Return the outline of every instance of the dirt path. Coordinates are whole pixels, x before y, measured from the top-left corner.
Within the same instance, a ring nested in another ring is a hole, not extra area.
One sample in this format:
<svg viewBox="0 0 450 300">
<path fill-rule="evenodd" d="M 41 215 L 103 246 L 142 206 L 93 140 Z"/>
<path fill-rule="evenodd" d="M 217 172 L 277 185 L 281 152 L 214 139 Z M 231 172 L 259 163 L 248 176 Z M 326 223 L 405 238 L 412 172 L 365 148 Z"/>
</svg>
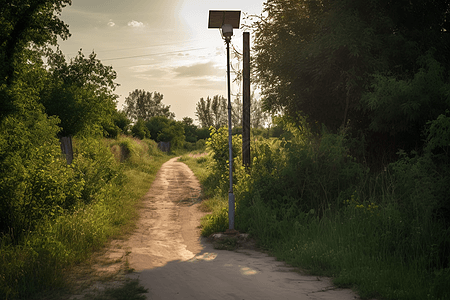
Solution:
<svg viewBox="0 0 450 300">
<path fill-rule="evenodd" d="M 314 300 L 325 299 L 344 300 L 357 299 L 356 295 L 350 290 L 335 289 L 329 279 L 301 275 L 286 265 L 263 253 L 247 249 L 235 251 L 215 250 L 211 244 L 200 238 L 198 226 L 200 217 L 204 214 L 198 210 L 200 191 L 199 182 L 188 167 L 174 158 L 163 164 L 143 202 L 136 231 L 127 240 L 114 242 L 106 254 L 107 260 L 118 262 L 104 266 L 99 266 L 98 271 L 110 272 L 120 267 L 126 259 L 130 268 L 136 271 L 126 276 L 139 279 L 142 286 L 149 289 L 147 299 L 297 299 Z"/>
<path fill-rule="evenodd" d="M 199 242 L 199 219 L 203 215 L 198 208 L 201 190 L 199 182 L 191 170 L 184 163 L 178 162 L 176 157 L 163 164 L 142 204 L 137 229 L 127 242 L 127 246 L 131 252 L 128 258 L 129 266 L 137 271 L 163 266 L 169 262 L 176 260 L 187 260 L 192 258 L 194 254 L 200 252 L 202 248 Z"/>
</svg>

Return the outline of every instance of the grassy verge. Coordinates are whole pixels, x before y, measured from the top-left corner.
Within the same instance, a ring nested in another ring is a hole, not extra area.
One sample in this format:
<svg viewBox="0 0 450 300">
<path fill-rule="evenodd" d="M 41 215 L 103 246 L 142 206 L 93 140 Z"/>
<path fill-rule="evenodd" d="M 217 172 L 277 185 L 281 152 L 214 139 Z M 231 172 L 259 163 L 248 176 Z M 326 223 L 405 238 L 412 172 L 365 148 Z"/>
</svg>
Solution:
<svg viewBox="0 0 450 300">
<path fill-rule="evenodd" d="M 77 203 L 76 207 L 61 213 L 52 219 L 42 220 L 34 230 L 23 236 L 21 242 L 15 245 L 2 238 L 0 250 L 0 299 L 40 299 L 50 292 L 65 288 L 67 284 L 64 273 L 74 265 L 85 260 L 95 251 L 103 247 L 107 239 L 120 235 L 132 225 L 133 219 L 136 214 L 135 205 L 148 189 L 161 165 L 170 158 L 157 150 L 156 143 L 149 141 L 142 141 L 125 137 L 115 140 L 106 140 L 102 143 L 88 143 L 78 142 L 75 146 L 78 154 L 74 161 L 74 166 L 87 186 L 80 192 L 80 197 L 86 194 L 84 200 Z"/>
<path fill-rule="evenodd" d="M 202 186 L 203 194 L 205 198 L 201 205 L 201 209 L 206 212 L 210 212 L 201 219 L 202 235 L 204 236 L 208 236 L 213 233 L 218 232 L 224 232 L 228 227 L 228 198 L 224 197 L 217 190 L 211 170 L 211 157 L 205 152 L 201 153 L 191 153 L 183 155 L 180 159 L 183 163 L 187 164 L 199 180 Z"/>
<path fill-rule="evenodd" d="M 411 256 L 407 257 L 398 250 L 393 250 L 405 241 L 392 239 L 395 233 L 388 231 L 380 231 L 380 220 L 378 216 L 368 216 L 363 212 L 353 211 L 354 207 L 336 212 L 331 212 L 326 216 L 320 219 L 314 217 L 295 223 L 292 230 L 285 230 L 280 238 L 266 237 L 266 247 L 279 259 L 301 268 L 314 275 L 323 275 L 332 277 L 335 284 L 340 287 L 355 289 L 363 299 L 446 299 L 448 289 L 444 283 L 448 280 L 448 270 L 430 272 L 429 267 L 425 262 L 426 257 L 422 257 L 411 251 Z M 379 213 L 389 213 L 384 209 L 380 209 Z M 263 222 L 268 220 L 263 217 L 259 216 Z"/>
</svg>

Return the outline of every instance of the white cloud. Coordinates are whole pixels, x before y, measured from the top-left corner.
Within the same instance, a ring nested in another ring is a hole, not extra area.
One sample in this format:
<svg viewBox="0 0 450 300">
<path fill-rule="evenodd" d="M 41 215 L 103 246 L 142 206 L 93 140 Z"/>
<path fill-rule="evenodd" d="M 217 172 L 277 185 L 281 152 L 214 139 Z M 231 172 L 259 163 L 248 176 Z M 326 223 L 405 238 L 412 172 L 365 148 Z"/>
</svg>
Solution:
<svg viewBox="0 0 450 300">
<path fill-rule="evenodd" d="M 173 70 L 176 74 L 176 77 L 189 77 L 193 78 L 198 77 L 219 77 L 222 75 L 223 71 L 219 68 L 214 65 L 213 62 L 208 62 L 206 63 L 197 63 L 193 65 L 185 66 L 178 67 Z"/>
<path fill-rule="evenodd" d="M 137 21 L 133 20 L 129 22 L 128 21 L 128 26 L 131 27 L 137 28 L 146 26 L 144 24 L 144 23 Z"/>
</svg>

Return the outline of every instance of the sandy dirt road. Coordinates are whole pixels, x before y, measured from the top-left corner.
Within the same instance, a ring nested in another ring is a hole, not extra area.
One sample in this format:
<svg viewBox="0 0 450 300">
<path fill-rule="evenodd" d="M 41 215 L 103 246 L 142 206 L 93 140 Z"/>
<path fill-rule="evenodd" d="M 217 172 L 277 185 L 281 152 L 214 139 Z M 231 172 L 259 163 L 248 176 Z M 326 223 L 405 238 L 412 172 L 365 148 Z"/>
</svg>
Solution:
<svg viewBox="0 0 450 300">
<path fill-rule="evenodd" d="M 133 278 L 138 278 L 141 284 L 148 289 L 147 299 L 247 299 L 297 299 L 312 300 L 327 299 L 341 300 L 359 299 L 351 290 L 334 288 L 329 279 L 302 275 L 283 263 L 263 253 L 248 249 L 242 249 L 234 251 L 215 250 L 211 244 L 200 238 L 199 219 L 205 213 L 199 212 L 200 185 L 193 173 L 186 165 L 174 158 L 165 163 L 159 171 L 155 180 L 140 206 L 140 217 L 135 232 L 118 247 L 109 251 L 109 258 L 113 259 L 126 253 L 129 266 L 136 271 L 126 276 Z"/>
</svg>

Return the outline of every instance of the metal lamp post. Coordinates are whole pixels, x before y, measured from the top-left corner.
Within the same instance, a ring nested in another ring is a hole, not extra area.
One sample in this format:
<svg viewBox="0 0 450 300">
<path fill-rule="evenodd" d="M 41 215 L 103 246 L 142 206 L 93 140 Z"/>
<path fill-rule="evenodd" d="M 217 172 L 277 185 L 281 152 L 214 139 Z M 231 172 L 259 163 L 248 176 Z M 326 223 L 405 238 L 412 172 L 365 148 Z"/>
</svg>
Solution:
<svg viewBox="0 0 450 300">
<path fill-rule="evenodd" d="M 229 231 L 234 231 L 235 204 L 235 200 L 233 192 L 233 167 L 232 144 L 232 132 L 231 113 L 232 105 L 231 107 L 230 66 L 230 53 L 229 46 L 233 32 L 233 28 L 239 28 L 240 16 L 241 11 L 209 11 L 209 17 L 208 28 L 220 28 L 223 37 L 227 46 L 227 75 L 228 97 L 228 127 L 229 135 L 228 139 L 229 147 L 229 195 L 228 199 L 229 209 Z"/>
</svg>

